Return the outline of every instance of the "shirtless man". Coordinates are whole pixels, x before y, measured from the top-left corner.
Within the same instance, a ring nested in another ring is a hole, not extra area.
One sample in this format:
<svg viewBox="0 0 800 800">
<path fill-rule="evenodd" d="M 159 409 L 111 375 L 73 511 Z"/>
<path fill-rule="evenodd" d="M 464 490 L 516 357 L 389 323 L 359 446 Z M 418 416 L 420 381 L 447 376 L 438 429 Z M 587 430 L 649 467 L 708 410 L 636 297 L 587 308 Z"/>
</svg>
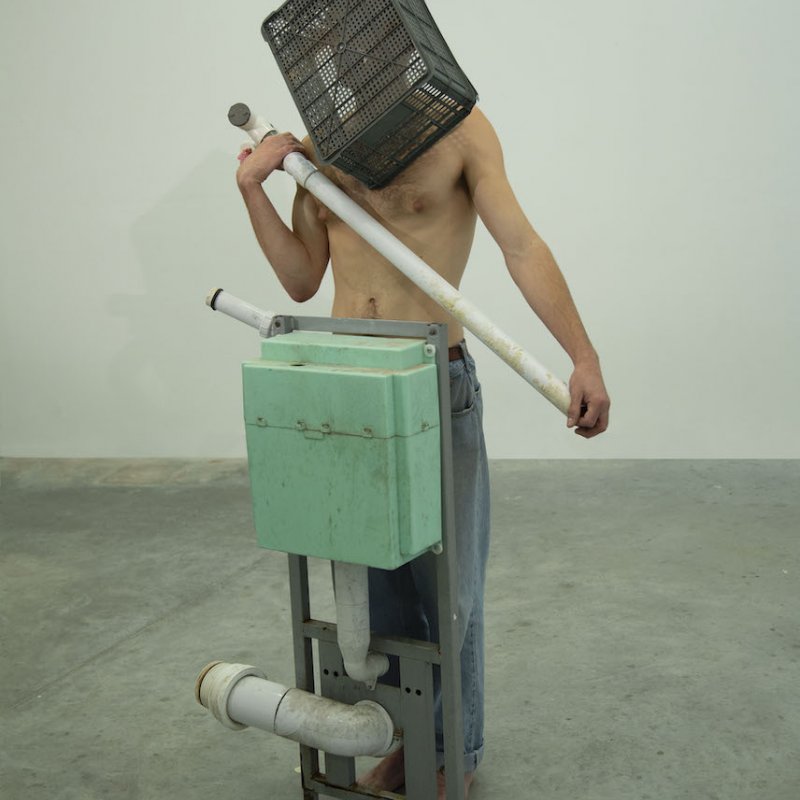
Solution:
<svg viewBox="0 0 800 800">
<path fill-rule="evenodd" d="M 462 621 L 462 683 L 477 714 L 465 715 L 465 793 L 469 788 L 483 749 L 483 626 L 483 582 L 488 544 L 488 477 L 480 418 L 479 389 L 472 360 L 462 343 L 462 326 L 299 185 L 293 207 L 291 228 L 284 224 L 261 186 L 289 153 L 299 150 L 315 161 L 314 151 L 286 132 L 266 139 L 250 154 L 245 151 L 236 177 L 259 244 L 287 293 L 298 303 L 315 296 L 330 261 L 335 289 L 332 315 L 447 323 L 451 348 L 451 392 L 459 406 L 454 406 L 454 460 L 457 507 L 472 508 L 468 523 L 456 521 L 460 577 L 466 585 L 459 588 L 459 608 Z M 471 249 L 478 215 L 502 250 L 509 271 L 524 297 L 573 361 L 567 426 L 588 440 L 608 427 L 610 401 L 603 383 L 599 360 L 583 326 L 564 279 L 550 251 L 524 215 L 509 184 L 497 135 L 483 113 L 476 107 L 460 125 L 424 153 L 383 189 L 369 190 L 352 177 L 326 166 L 323 171 L 358 203 L 455 287 L 459 286 Z M 404 783 L 402 749 L 359 780 L 360 785 L 392 791 Z M 373 628 L 380 633 L 415 634 L 415 630 L 384 630 L 391 624 L 373 607 Z M 486 528 L 462 546 L 462 528 Z M 418 588 L 427 582 L 423 573 L 412 576 L 408 585 Z M 439 798 L 445 799 L 444 776 L 439 773 Z M 467 674 L 474 664 L 480 663 L 480 676 Z M 371 596 L 381 575 L 371 575 Z M 461 433 L 458 425 L 473 426 Z M 476 649 L 465 658 L 466 647 Z M 428 632 L 436 639 L 432 623 Z"/>
</svg>

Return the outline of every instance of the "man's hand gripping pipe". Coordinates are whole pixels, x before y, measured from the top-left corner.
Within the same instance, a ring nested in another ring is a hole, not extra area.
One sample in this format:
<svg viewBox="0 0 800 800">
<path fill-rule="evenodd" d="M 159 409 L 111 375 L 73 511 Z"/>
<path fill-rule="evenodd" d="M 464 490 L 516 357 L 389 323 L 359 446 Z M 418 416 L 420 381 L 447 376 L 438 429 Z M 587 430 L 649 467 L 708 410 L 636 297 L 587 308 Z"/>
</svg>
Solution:
<svg viewBox="0 0 800 800">
<path fill-rule="evenodd" d="M 563 413 L 567 413 L 570 403 L 570 395 L 566 384 L 555 376 L 501 330 L 473 304 L 334 184 L 300 153 L 292 152 L 284 159 L 283 168 L 293 179 L 316 197 L 424 292 L 486 345 Z M 246 131 L 257 146 L 266 136 L 277 134 L 277 129 L 259 117 L 252 114 L 246 104 L 238 103 L 231 107 L 228 116 L 232 124 Z"/>
</svg>

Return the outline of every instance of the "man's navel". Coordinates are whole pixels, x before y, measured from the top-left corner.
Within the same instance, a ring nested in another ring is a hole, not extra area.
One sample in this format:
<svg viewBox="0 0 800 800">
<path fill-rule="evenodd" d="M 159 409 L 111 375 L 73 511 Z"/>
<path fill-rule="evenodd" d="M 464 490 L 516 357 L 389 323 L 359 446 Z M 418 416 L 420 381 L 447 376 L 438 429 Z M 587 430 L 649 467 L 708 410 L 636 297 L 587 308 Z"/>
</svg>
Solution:
<svg viewBox="0 0 800 800">
<path fill-rule="evenodd" d="M 378 319 L 380 318 L 376 297 L 369 297 L 364 315 L 365 318 Z"/>
</svg>

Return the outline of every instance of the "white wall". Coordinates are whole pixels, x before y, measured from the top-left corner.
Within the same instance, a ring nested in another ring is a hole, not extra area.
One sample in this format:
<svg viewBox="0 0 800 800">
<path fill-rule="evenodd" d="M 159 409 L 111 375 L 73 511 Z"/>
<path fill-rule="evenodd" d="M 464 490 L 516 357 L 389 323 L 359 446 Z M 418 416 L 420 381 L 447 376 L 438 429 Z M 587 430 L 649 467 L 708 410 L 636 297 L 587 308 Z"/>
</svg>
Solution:
<svg viewBox="0 0 800 800">
<path fill-rule="evenodd" d="M 800 397 L 798 239 L 798 60 L 794 40 L 800 13 L 794 0 L 718 0 L 529 2 L 498 0 L 477 13 L 461 0 L 431 0 L 431 8 L 502 139 L 512 180 L 525 209 L 560 261 L 601 357 L 614 402 L 612 430 L 589 443 L 567 434 L 557 413 L 496 358 L 474 343 L 485 391 L 491 457 L 800 457 L 794 406 Z M 252 237 L 233 177 L 240 136 L 224 118 L 230 103 L 244 100 L 280 125 L 301 132 L 298 115 L 258 28 L 274 4 L 139 0 L 136 4 L 47 1 L 12 5 L 0 31 L 0 81 L 4 119 L 0 229 L 0 453 L 5 456 L 238 456 L 243 454 L 238 362 L 257 353 L 257 338 L 246 328 L 209 312 L 202 301 L 214 284 L 285 313 L 326 314 L 331 299 L 330 283 L 305 307 L 285 299 Z M 569 363 L 517 294 L 493 242 L 481 231 L 463 289 L 545 363 L 567 378 Z M 293 187 L 285 176 L 270 178 L 270 192 L 288 209 Z"/>
</svg>

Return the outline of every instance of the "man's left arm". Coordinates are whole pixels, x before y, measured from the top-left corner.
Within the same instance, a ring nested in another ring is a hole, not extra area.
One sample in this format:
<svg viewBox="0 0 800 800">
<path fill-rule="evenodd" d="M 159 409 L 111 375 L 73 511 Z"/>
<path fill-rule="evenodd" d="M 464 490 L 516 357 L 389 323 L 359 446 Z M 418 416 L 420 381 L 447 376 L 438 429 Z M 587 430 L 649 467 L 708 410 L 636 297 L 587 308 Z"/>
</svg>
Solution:
<svg viewBox="0 0 800 800">
<path fill-rule="evenodd" d="M 587 335 L 565 280 L 548 246 L 537 234 L 518 203 L 506 175 L 500 143 L 490 123 L 478 109 L 474 109 L 465 124 L 465 175 L 477 212 L 502 251 L 510 274 L 528 303 L 572 359 L 574 368 L 569 384 L 571 401 L 568 413 L 567 426 L 576 428 L 576 433 L 590 439 L 608 428 L 610 401 L 604 385 L 598 356 Z"/>
</svg>

